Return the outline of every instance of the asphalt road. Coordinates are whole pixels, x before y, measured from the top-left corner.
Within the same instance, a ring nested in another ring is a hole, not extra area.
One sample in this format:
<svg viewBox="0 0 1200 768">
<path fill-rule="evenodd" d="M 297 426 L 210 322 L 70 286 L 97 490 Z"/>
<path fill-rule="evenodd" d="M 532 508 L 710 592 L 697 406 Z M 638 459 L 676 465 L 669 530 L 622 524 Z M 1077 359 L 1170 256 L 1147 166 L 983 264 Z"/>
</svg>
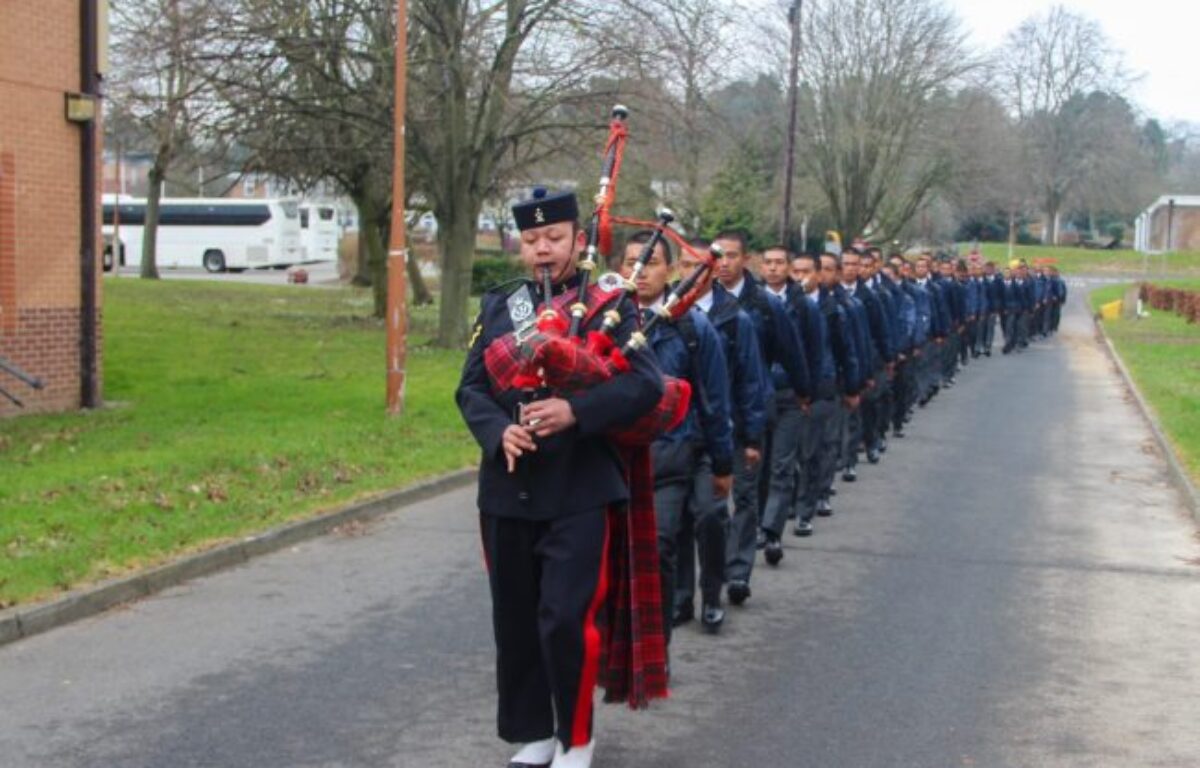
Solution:
<svg viewBox="0 0 1200 768">
<path fill-rule="evenodd" d="M 816 537 L 789 540 L 783 565 L 756 570 L 753 597 L 714 639 L 689 626 L 676 635 L 672 698 L 641 714 L 608 707 L 599 710 L 597 768 L 871 767 L 1014 766 L 1200 766 L 1200 542 L 1137 411 L 1094 338 L 1082 302 L 1076 297 L 1061 335 L 1018 356 L 972 363 L 954 388 L 936 399 L 877 467 L 862 466 L 858 483 L 841 487 L 834 517 L 819 520 Z M 367 529 L 344 531 L 108 614 L 0 649 L 0 766 L 53 766 L 321 768 L 395 766 L 422 768 L 503 766 L 510 752 L 494 738 L 491 635 L 472 488 L 400 511 Z"/>
</svg>

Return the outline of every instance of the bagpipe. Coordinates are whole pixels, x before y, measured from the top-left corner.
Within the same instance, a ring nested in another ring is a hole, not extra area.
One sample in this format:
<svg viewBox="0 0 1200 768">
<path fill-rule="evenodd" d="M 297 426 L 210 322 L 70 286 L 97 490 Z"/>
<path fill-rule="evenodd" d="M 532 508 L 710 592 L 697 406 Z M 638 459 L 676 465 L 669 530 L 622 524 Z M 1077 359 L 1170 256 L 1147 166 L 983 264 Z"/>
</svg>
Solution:
<svg viewBox="0 0 1200 768">
<path fill-rule="evenodd" d="M 655 222 L 613 215 L 620 170 L 628 136 L 626 107 L 614 107 L 604 154 L 599 189 L 588 225 L 587 243 L 578 266 L 579 286 L 555 298 L 548 268 L 539 276 L 542 281 L 542 304 L 535 326 L 526 333 L 518 330 L 495 339 L 484 352 L 485 365 L 493 388 L 498 392 L 521 390 L 530 400 L 536 392 L 549 391 L 564 395 L 580 392 L 630 370 L 628 356 L 648 346 L 647 334 L 657 322 L 676 319 L 689 309 L 705 288 L 721 249 L 715 245 L 707 254 L 697 251 L 671 225 L 675 218 L 669 210 L 662 210 Z M 663 238 L 672 240 L 680 249 L 692 255 L 700 265 L 687 279 L 677 284 L 655 315 L 620 347 L 615 335 L 624 318 L 620 312 L 624 300 L 636 292 L 637 279 Z M 688 381 L 664 376 L 664 393 L 656 407 L 637 421 L 607 436 L 624 446 L 646 445 L 683 422 L 692 396 Z M 593 283 L 592 274 L 598 269 L 598 259 L 611 255 L 614 224 L 652 229 L 652 235 L 639 254 L 628 279 L 612 273 Z M 599 330 L 583 331 L 598 315 L 604 318 Z"/>
</svg>

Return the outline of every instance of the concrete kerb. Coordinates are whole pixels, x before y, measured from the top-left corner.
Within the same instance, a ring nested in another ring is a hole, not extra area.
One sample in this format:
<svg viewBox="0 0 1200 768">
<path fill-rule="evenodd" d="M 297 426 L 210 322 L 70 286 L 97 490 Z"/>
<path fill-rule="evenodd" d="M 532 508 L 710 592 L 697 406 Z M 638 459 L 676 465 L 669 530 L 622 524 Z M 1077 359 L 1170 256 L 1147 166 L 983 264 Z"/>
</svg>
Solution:
<svg viewBox="0 0 1200 768">
<path fill-rule="evenodd" d="M 1138 388 L 1130 372 L 1115 348 L 1101 321 L 1096 318 L 1095 323 L 1098 332 L 1111 359 L 1116 366 L 1138 405 L 1154 436 L 1156 442 L 1168 465 L 1168 474 L 1172 482 L 1179 490 L 1197 523 L 1200 523 L 1200 496 L 1187 470 L 1183 465 L 1167 437 L 1151 407 Z"/>
<path fill-rule="evenodd" d="M 293 523 L 250 537 L 218 546 L 133 575 L 72 592 L 46 603 L 17 607 L 0 612 L 0 646 L 98 614 L 117 606 L 140 599 L 181 583 L 244 563 L 249 560 L 325 534 L 338 527 L 353 522 L 366 522 L 402 508 L 467 485 L 475 480 L 478 471 L 473 467 L 449 473 L 312 518 Z"/>
</svg>

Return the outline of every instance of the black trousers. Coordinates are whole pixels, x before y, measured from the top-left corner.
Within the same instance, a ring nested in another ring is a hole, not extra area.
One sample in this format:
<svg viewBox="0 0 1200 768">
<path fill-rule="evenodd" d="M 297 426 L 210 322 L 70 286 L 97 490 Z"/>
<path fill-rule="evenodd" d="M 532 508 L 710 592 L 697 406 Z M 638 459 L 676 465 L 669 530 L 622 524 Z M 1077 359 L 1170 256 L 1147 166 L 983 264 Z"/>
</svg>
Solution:
<svg viewBox="0 0 1200 768">
<path fill-rule="evenodd" d="M 656 475 L 655 502 L 664 624 L 667 640 L 671 638 L 672 618 L 679 602 L 672 597 L 684 593 L 690 604 L 694 593 L 694 558 L 690 537 L 682 550 L 681 543 L 685 529 L 692 531 L 699 549 L 700 563 L 700 589 L 704 604 L 718 604 L 725 577 L 727 499 L 719 499 L 714 496 L 712 462 L 705 451 L 685 443 L 665 444 L 655 443 L 652 449 Z M 681 573 L 689 580 L 686 585 L 679 583 Z"/>
<path fill-rule="evenodd" d="M 481 528 L 493 602 L 493 623 L 497 650 L 498 730 L 500 738 L 512 743 L 528 743 L 556 736 L 566 748 L 585 744 L 591 739 L 594 689 L 599 668 L 600 634 L 594 622 L 607 590 L 605 568 L 608 531 L 606 509 L 594 508 L 551 521 L 534 521 L 481 514 Z"/>
</svg>

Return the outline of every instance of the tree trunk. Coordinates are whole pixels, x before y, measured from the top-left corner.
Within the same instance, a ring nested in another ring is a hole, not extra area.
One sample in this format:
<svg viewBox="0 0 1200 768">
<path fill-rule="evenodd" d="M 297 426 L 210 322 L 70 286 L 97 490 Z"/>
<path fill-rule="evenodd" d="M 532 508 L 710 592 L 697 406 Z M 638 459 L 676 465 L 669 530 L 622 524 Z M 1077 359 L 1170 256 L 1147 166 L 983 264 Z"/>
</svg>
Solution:
<svg viewBox="0 0 1200 768">
<path fill-rule="evenodd" d="M 468 205 L 464 205 L 457 215 L 439 216 L 439 222 L 444 222 L 445 228 L 440 230 L 442 255 L 441 300 L 439 311 L 439 324 L 436 345 L 443 348 L 460 348 L 465 345 L 468 335 L 468 322 L 467 313 L 471 283 L 471 270 L 475 247 L 475 223 L 478 215 L 472 215 Z"/>
<path fill-rule="evenodd" d="M 145 218 L 144 222 L 140 273 L 140 277 L 144 279 L 159 279 L 160 275 L 157 268 L 157 236 L 163 181 L 165 174 L 165 168 L 157 161 L 152 167 L 149 173 L 149 185 Z"/>
</svg>

